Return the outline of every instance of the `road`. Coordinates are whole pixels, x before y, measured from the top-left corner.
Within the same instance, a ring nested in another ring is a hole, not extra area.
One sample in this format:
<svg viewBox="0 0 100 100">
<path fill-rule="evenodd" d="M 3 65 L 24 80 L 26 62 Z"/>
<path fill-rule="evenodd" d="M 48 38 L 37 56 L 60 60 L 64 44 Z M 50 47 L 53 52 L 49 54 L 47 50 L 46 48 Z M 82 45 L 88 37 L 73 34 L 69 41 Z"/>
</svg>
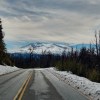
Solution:
<svg viewBox="0 0 100 100">
<path fill-rule="evenodd" d="M 27 70 L 23 69 L 24 70 L 15 71 L 17 72 L 12 72 L 12 73 L 1 76 L 0 77 L 0 100 L 13 100 L 16 95 L 21 87 L 23 83 L 28 77 L 30 73 L 31 70 Z"/>
<path fill-rule="evenodd" d="M 34 72 L 34 76 L 26 90 L 22 99 L 23 100 L 90 100 L 88 99 L 84 96 L 65 83 L 62 81 L 61 81 L 51 73 L 46 70 L 35 70 Z"/>
<path fill-rule="evenodd" d="M 55 76 L 51 73 L 46 70 L 42 70 L 36 69 L 35 70 L 31 69 L 30 70 L 26 69 L 27 70 L 23 69 L 25 70 L 20 70 L 6 75 L 0 76 L 0 100 L 90 100 L 88 99 L 84 96 L 68 85 L 62 81 L 60 80 Z M 23 86 L 22 91 L 19 91 L 23 85 L 24 87 Z M 22 84 L 27 83 L 24 85 Z M 16 98 L 17 97 L 19 98 Z"/>
</svg>

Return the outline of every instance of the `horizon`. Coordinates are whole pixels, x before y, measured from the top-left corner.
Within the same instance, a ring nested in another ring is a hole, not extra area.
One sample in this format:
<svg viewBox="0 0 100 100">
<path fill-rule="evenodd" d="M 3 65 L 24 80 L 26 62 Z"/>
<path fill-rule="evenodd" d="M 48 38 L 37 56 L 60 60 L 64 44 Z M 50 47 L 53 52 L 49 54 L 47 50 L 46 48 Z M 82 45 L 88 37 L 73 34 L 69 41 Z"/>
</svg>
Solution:
<svg viewBox="0 0 100 100">
<path fill-rule="evenodd" d="M 99 12 L 100 6 L 100 1 L 98 0 L 83 0 L 85 1 L 77 0 L 52 0 L 48 1 L 44 0 L 19 0 L 0 0 L 0 17 L 2 20 L 3 32 L 5 33 L 5 37 L 4 40 L 7 46 L 7 49 L 13 49 L 17 47 L 23 46 L 26 43 L 30 43 L 33 41 L 42 41 L 61 42 L 68 43 L 83 44 L 81 43 L 88 44 L 95 39 L 94 38 L 95 30 L 100 30 L 100 10 Z"/>
</svg>

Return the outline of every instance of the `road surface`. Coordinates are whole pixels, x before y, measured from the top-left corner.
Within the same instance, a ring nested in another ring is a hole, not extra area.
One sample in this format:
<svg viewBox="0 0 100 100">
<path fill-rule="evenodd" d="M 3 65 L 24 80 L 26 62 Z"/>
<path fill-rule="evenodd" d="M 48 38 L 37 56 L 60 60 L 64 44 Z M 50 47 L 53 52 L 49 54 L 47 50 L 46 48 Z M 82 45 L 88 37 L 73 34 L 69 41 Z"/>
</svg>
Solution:
<svg viewBox="0 0 100 100">
<path fill-rule="evenodd" d="M 90 100 L 88 99 L 84 96 L 65 83 L 62 81 L 61 81 L 56 77 L 52 74 L 46 70 L 35 70 L 34 72 L 34 76 L 26 90 L 22 99 L 23 100 Z"/>
<path fill-rule="evenodd" d="M 0 76 L 0 100 L 89 100 L 84 96 L 65 83 L 62 81 L 61 81 L 55 76 L 51 73 L 44 69 L 45 70 L 34 69 L 36 70 L 30 69 L 31 70 L 25 69 L 27 70 L 23 69 L 25 70 L 20 70 L 6 75 Z"/>
<path fill-rule="evenodd" d="M 21 87 L 23 83 L 28 77 L 30 73 L 31 70 L 27 70 L 23 69 L 24 70 L 15 71 L 17 72 L 12 72 L 12 73 L 1 76 L 0 77 L 0 100 L 13 100 L 16 95 Z"/>
</svg>

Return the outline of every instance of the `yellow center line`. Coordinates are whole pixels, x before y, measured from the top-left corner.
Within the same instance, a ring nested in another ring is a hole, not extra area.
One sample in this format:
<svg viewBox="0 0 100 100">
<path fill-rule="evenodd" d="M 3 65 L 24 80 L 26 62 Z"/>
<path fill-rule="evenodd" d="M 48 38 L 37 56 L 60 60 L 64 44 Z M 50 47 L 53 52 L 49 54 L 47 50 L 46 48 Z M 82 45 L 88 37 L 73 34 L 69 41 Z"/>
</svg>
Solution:
<svg viewBox="0 0 100 100">
<path fill-rule="evenodd" d="M 32 76 L 32 72 L 28 77 L 28 79 L 26 79 L 23 83 L 21 87 L 16 95 L 13 100 L 21 100 L 26 89 L 30 80 Z"/>
</svg>

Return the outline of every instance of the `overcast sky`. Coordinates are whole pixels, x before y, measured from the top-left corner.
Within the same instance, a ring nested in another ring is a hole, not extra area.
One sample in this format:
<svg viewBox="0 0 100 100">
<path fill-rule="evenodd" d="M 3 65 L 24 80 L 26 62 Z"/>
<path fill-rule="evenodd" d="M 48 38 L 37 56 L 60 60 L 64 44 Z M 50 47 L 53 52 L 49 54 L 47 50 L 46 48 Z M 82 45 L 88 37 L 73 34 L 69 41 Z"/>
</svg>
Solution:
<svg viewBox="0 0 100 100">
<path fill-rule="evenodd" d="M 15 46 L 19 45 L 20 43 L 22 44 L 26 42 L 39 41 L 55 41 L 71 43 L 90 43 L 92 39 L 93 41 L 94 35 L 94 31 L 100 29 L 100 0 L 0 0 L 0 18 L 2 18 L 3 23 L 3 30 L 5 33 L 5 41 L 7 44 L 7 45 L 12 47 Z"/>
</svg>

